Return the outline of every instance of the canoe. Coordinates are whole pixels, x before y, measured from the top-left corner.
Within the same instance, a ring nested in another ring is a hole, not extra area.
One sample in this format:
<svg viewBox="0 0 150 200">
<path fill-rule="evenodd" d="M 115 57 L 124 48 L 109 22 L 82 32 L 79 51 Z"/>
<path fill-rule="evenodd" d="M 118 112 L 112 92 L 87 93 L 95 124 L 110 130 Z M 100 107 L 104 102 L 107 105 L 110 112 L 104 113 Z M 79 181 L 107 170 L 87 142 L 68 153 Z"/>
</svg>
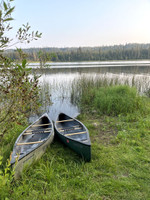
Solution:
<svg viewBox="0 0 150 200">
<path fill-rule="evenodd" d="M 57 118 L 57 119 L 54 124 L 55 132 L 57 137 L 66 145 L 73 150 L 78 154 L 86 161 L 90 161 L 91 159 L 91 143 L 88 130 L 85 126 L 84 124 L 83 124 L 78 120 L 67 115 L 63 113 L 60 113 Z"/>
<path fill-rule="evenodd" d="M 54 129 L 52 121 L 46 113 L 43 115 L 37 120 L 24 130 L 19 136 L 16 141 L 14 145 L 12 154 L 11 155 L 10 165 L 14 168 L 15 174 L 15 178 L 18 178 L 21 174 L 22 171 L 25 166 L 29 165 L 35 160 L 39 159 L 43 154 L 48 146 L 52 143 L 54 136 Z"/>
</svg>

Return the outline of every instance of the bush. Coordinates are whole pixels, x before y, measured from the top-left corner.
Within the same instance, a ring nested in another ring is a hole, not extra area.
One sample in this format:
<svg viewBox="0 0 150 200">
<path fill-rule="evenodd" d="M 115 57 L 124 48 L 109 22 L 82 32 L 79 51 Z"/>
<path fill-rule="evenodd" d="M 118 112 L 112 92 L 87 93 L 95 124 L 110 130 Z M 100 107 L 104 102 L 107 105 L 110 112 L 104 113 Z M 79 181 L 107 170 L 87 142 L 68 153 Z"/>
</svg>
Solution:
<svg viewBox="0 0 150 200">
<path fill-rule="evenodd" d="M 15 171 L 10 171 L 10 161 L 8 161 L 5 168 L 4 167 L 4 171 L 1 170 L 2 161 L 2 157 L 0 155 L 0 199 L 8 199 L 8 198 L 10 195 L 12 183 L 14 172 Z"/>
<path fill-rule="evenodd" d="M 142 111 L 144 106 L 143 101 L 142 103 L 143 98 L 137 94 L 137 92 L 136 88 L 131 88 L 128 86 L 123 86 L 121 85 L 119 86 L 103 87 L 96 90 L 94 101 L 94 106 L 97 111 L 102 114 L 112 115 L 116 115 L 123 114 L 132 113 L 138 110 Z"/>
</svg>

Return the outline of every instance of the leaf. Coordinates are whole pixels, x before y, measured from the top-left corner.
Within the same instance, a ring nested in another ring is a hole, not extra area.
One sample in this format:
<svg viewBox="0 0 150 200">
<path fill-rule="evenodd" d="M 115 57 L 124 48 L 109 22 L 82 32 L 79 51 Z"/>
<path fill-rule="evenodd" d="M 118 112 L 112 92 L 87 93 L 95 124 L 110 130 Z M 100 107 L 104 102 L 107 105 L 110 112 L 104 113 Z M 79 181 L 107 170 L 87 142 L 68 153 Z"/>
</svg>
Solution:
<svg viewBox="0 0 150 200">
<path fill-rule="evenodd" d="M 13 12 L 15 7 L 13 7 L 9 9 L 6 13 L 4 17 L 5 17 Z"/>
<path fill-rule="evenodd" d="M 18 65 L 17 66 L 20 71 L 22 71 L 22 66 Z"/>
<path fill-rule="evenodd" d="M 2 21 L 5 21 L 3 22 L 15 20 L 12 18 L 8 18 Z"/>
<path fill-rule="evenodd" d="M 5 11 L 8 9 L 7 5 L 4 1 L 3 4 Z"/>
<path fill-rule="evenodd" d="M 2 16 L 2 11 L 0 9 L 0 19 Z"/>
<path fill-rule="evenodd" d="M 26 67 L 26 63 L 27 63 L 26 59 L 23 59 L 22 62 L 22 67 L 25 68 Z"/>
<path fill-rule="evenodd" d="M 32 70 L 32 68 L 27 68 L 26 70 L 27 72 Z"/>
</svg>

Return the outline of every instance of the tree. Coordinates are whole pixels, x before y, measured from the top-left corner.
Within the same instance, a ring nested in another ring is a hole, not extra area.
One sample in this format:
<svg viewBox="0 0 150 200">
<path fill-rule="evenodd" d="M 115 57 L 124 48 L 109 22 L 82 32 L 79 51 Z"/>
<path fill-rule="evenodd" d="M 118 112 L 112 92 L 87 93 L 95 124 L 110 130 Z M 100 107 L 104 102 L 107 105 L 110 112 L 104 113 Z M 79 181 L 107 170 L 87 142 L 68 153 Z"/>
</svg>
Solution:
<svg viewBox="0 0 150 200">
<path fill-rule="evenodd" d="M 38 53 L 38 58 L 40 62 L 40 68 L 42 68 L 48 65 L 45 64 L 49 61 L 50 61 L 51 57 L 49 53 L 45 52 L 40 50 Z"/>
</svg>

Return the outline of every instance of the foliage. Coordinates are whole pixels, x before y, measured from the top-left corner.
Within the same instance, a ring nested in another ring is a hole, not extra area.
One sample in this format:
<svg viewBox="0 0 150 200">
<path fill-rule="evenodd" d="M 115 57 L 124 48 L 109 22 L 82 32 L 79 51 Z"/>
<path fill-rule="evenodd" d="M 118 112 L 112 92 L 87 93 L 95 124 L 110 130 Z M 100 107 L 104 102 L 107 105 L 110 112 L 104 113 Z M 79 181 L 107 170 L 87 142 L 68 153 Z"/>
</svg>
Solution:
<svg viewBox="0 0 150 200">
<path fill-rule="evenodd" d="M 31 77 L 31 70 L 27 66 L 26 56 L 21 49 L 16 49 L 20 57 L 19 64 L 18 62 L 14 62 L 10 59 L 4 55 L 6 49 L 11 46 L 12 39 L 11 39 L 6 36 L 8 31 L 11 31 L 12 27 L 11 27 L 10 23 L 13 19 L 11 15 L 12 15 L 15 7 L 11 6 L 12 0 L 8 0 L 7 2 L 2 0 L 0 4 L 0 9 L 1 7 L 0 14 L 0 97 L 1 101 L 0 106 L 0 123 L 1 127 L 0 136 L 4 136 L 8 129 L 11 124 L 11 122 L 15 121 L 19 123 L 23 122 L 30 113 L 35 111 L 39 105 L 38 101 L 39 97 L 38 96 L 39 92 L 38 81 L 38 77 L 34 75 Z M 29 33 L 30 27 L 27 22 L 27 25 L 23 25 L 23 28 L 20 28 L 17 33 L 17 42 L 26 42 L 28 43 L 33 40 L 41 37 L 41 33 L 38 33 L 38 31 Z"/>
<path fill-rule="evenodd" d="M 27 32 L 30 30 L 31 26 L 30 27 L 28 22 L 25 26 L 24 24 L 23 27 L 19 28 L 18 32 L 17 33 L 17 37 L 19 41 L 20 42 L 22 42 L 20 43 L 27 41 L 25 42 L 29 43 L 33 40 L 36 40 L 41 37 L 42 33 L 40 33 L 37 31 L 35 32 L 33 31 L 30 33 Z"/>
<path fill-rule="evenodd" d="M 10 190 L 13 179 L 13 171 L 10 170 L 10 161 L 7 161 L 6 168 L 5 166 L 4 172 L 0 169 L 0 199 L 6 199 L 8 198 L 10 194 Z M 2 161 L 2 157 L 0 155 L 0 168 L 1 168 Z"/>
<path fill-rule="evenodd" d="M 13 68 L 8 70 L 8 69 L 3 68 L 1 71 L 1 83 L 0 88 L 1 94 L 0 94 L 2 102 L 0 109 L 0 121 L 1 125 L 5 124 L 5 122 L 10 122 L 8 123 L 15 121 L 21 124 L 24 120 L 24 118 L 28 117 L 30 113 L 36 111 L 39 105 L 38 102 L 38 96 L 39 92 L 38 85 L 38 78 L 39 77 L 35 76 L 34 77 L 29 79 L 29 77 L 30 69 L 26 67 L 26 60 L 22 60 L 22 63 L 20 64 L 15 65 L 11 64 L 11 68 L 13 66 Z M 2 127 L 1 131 L 5 132 L 6 127 Z"/>
<path fill-rule="evenodd" d="M 1 7 L 0 12 L 0 52 L 2 52 L 3 51 L 5 47 L 7 47 L 11 40 L 11 39 L 6 36 L 6 32 L 11 30 L 13 28 L 11 27 L 9 22 L 13 20 L 13 18 L 11 16 L 12 12 L 13 12 L 15 7 L 11 7 L 10 3 L 11 3 L 12 0 L 11 0 L 6 3 L 6 2 L 2 0 L 0 3 L 0 9 Z M 1 61 L 0 63 L 1 65 Z"/>
<path fill-rule="evenodd" d="M 7 2 L 3 0 L 1 0 L 0 5 L 0 40 L 0 52 L 3 52 L 9 46 L 15 45 L 10 43 L 13 42 L 13 39 L 11 39 L 7 36 L 7 32 L 8 32 L 13 28 L 10 24 L 10 23 L 13 19 L 12 16 L 11 16 L 15 8 L 15 6 L 11 6 L 11 2 L 12 4 L 13 0 L 8 0 Z M 25 42 L 29 43 L 33 40 L 36 40 L 41 37 L 42 34 L 37 31 L 36 32 L 32 31 L 33 32 L 29 33 L 30 27 L 28 22 L 27 24 L 20 28 L 19 29 L 16 36 L 17 41 L 15 43 L 21 42 Z M 1 60 L 0 64 L 4 63 L 3 62 L 3 60 Z M 1 57 L 2 59 L 2 56 Z"/>
</svg>

